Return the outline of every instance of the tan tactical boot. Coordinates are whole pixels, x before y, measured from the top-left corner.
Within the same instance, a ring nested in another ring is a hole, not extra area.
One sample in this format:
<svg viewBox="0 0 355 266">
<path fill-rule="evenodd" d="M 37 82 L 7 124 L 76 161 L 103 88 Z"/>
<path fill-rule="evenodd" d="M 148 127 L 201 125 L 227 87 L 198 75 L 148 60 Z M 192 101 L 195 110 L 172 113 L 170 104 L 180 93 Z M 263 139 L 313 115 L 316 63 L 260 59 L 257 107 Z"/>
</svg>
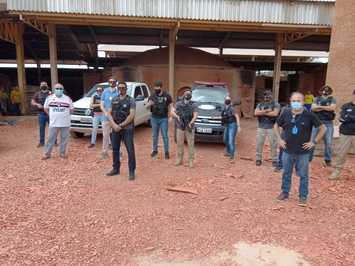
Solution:
<svg viewBox="0 0 355 266">
<path fill-rule="evenodd" d="M 340 177 L 340 171 L 339 169 L 335 169 L 332 174 L 327 178 L 330 180 L 338 180 Z"/>
</svg>

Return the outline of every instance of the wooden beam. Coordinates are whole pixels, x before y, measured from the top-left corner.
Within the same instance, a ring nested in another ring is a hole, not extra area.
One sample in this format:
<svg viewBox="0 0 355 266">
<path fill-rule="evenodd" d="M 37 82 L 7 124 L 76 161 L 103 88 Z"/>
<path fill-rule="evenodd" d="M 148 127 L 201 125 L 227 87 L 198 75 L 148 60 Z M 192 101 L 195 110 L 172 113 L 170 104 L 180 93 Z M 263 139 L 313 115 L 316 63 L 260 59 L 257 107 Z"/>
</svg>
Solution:
<svg viewBox="0 0 355 266">
<path fill-rule="evenodd" d="M 60 14 L 40 12 L 12 12 L 9 14 L 13 14 L 34 17 L 45 23 L 50 23 L 66 25 L 76 25 L 109 26 L 137 27 L 144 28 L 170 29 L 180 22 L 180 28 L 186 30 L 222 31 L 259 32 L 272 32 L 276 33 L 295 32 L 307 32 L 319 35 L 331 35 L 331 26 L 309 25 L 272 24 L 258 23 L 210 21 L 192 20 L 183 20 L 155 18 L 117 16 L 69 14 Z"/>
<path fill-rule="evenodd" d="M 20 20 L 24 22 L 26 24 L 32 27 L 45 35 L 49 36 L 48 35 L 48 25 L 42 22 L 37 20 L 36 18 L 32 17 L 28 17 L 20 15 Z"/>
<path fill-rule="evenodd" d="M 15 29 L 16 53 L 17 71 L 18 87 L 21 93 L 21 105 L 22 113 L 26 114 L 28 111 L 28 107 L 26 103 L 26 98 L 27 94 L 26 83 L 25 63 L 24 50 L 24 43 L 23 39 L 24 25 L 23 23 L 16 23 L 15 25 Z"/>
<path fill-rule="evenodd" d="M 174 27 L 175 28 L 170 29 L 169 34 L 169 92 L 173 99 L 175 100 L 175 51 L 176 39 L 179 27 L 179 24 Z"/>
<path fill-rule="evenodd" d="M 11 43 L 14 44 L 16 43 L 16 39 L 17 35 L 16 34 L 17 30 L 16 25 L 15 23 L 7 20 L 3 20 L 1 21 L 0 22 L 0 39 Z"/>
<path fill-rule="evenodd" d="M 55 24 L 51 24 L 48 26 L 49 46 L 50 61 L 51 77 L 51 85 L 53 89 L 54 87 L 54 85 L 59 82 L 58 81 L 57 59 L 57 49 L 56 30 L 56 26 Z"/>
<path fill-rule="evenodd" d="M 283 39 L 283 43 L 284 47 L 289 44 L 296 41 L 303 39 L 312 35 L 313 35 L 312 33 L 302 32 L 294 32 L 292 33 L 288 33 L 284 34 Z"/>
<path fill-rule="evenodd" d="M 274 68 L 273 75 L 273 91 L 274 101 L 278 101 L 279 96 L 280 80 L 281 74 L 282 54 L 283 42 L 284 38 L 283 34 L 278 34 L 276 35 L 275 46 Z"/>
</svg>

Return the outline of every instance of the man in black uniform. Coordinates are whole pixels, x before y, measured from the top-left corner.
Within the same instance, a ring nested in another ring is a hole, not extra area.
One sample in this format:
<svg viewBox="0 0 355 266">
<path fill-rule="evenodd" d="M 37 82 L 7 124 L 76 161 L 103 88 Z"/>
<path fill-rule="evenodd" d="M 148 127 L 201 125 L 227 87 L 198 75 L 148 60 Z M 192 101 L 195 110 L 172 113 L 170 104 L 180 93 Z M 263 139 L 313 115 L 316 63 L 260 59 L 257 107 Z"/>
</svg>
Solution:
<svg viewBox="0 0 355 266">
<path fill-rule="evenodd" d="M 47 114 L 44 110 L 44 104 L 46 99 L 51 93 L 48 86 L 47 82 L 43 81 L 40 84 L 40 91 L 36 92 L 31 101 L 31 105 L 38 111 L 39 137 L 40 135 L 39 145 L 38 143 L 37 147 L 41 147 L 44 146 L 45 142 L 45 130 L 46 126 L 49 122 L 49 118 Z"/>
<path fill-rule="evenodd" d="M 306 111 L 304 107 L 304 96 L 300 93 L 296 92 L 291 95 L 290 102 L 291 107 L 284 110 L 277 120 L 274 126 L 275 133 L 278 139 L 279 146 L 284 149 L 282 157 L 283 167 L 281 193 L 277 199 L 280 200 L 285 200 L 289 197 L 289 193 L 291 188 L 291 184 L 293 168 L 295 168 L 298 176 L 300 177 L 299 196 L 299 206 L 307 206 L 309 177 L 309 151 L 314 148 L 315 144 L 322 138 L 325 132 L 325 127 L 314 113 Z M 311 141 L 312 127 L 319 128 L 319 132 L 314 141 Z M 284 134 L 281 138 L 280 128 L 282 128 Z"/>
<path fill-rule="evenodd" d="M 335 162 L 335 169 L 332 174 L 328 179 L 333 180 L 339 179 L 341 171 L 346 160 L 346 157 L 351 148 L 351 147 L 355 148 L 355 90 L 354 88 L 352 97 L 352 101 L 347 103 L 342 106 L 340 116 L 340 123 L 341 121 L 340 130 L 340 137 L 337 155 Z"/>
<path fill-rule="evenodd" d="M 191 101 L 192 97 L 192 94 L 190 90 L 184 92 L 184 98 L 176 104 L 176 109 L 172 111 L 172 115 L 176 121 L 177 133 L 176 131 L 177 147 L 177 157 L 175 165 L 177 166 L 182 165 L 183 161 L 184 149 L 184 141 L 186 137 L 189 149 L 189 167 L 192 168 L 194 161 L 194 137 L 195 133 L 194 124 L 198 114 L 196 105 Z"/>
<path fill-rule="evenodd" d="M 327 166 L 331 166 L 332 154 L 332 148 L 334 128 L 333 121 L 335 117 L 336 101 L 332 94 L 332 88 L 328 86 L 324 86 L 320 91 L 321 95 L 315 98 L 314 102 L 312 105 L 312 111 L 316 114 L 320 121 L 324 124 L 326 128 L 326 132 L 323 138 L 324 142 L 324 161 Z M 313 141 L 318 133 L 318 129 L 314 127 L 312 134 L 312 139 Z M 310 154 L 310 161 L 312 161 L 313 157 L 314 150 L 312 150 Z"/>
<path fill-rule="evenodd" d="M 120 154 L 121 140 L 125 144 L 128 156 L 129 180 L 134 180 L 135 178 L 136 161 L 135 157 L 134 138 L 134 120 L 135 114 L 136 104 L 134 99 L 127 95 L 127 86 L 125 82 L 119 82 L 118 87 L 120 94 L 112 99 L 112 107 L 108 113 L 108 118 L 113 129 L 112 134 L 113 163 L 113 169 L 106 175 L 109 176 L 120 175 Z"/>
<path fill-rule="evenodd" d="M 154 85 L 154 95 L 150 96 L 146 107 L 151 109 L 152 117 L 151 116 L 152 136 L 152 151 L 151 156 L 154 160 L 158 154 L 158 145 L 159 131 L 161 130 L 163 141 L 164 143 L 165 159 L 170 159 L 169 150 L 168 123 L 168 117 L 172 103 L 172 99 L 170 95 L 166 92 L 162 90 L 162 81 L 156 81 Z"/>
</svg>

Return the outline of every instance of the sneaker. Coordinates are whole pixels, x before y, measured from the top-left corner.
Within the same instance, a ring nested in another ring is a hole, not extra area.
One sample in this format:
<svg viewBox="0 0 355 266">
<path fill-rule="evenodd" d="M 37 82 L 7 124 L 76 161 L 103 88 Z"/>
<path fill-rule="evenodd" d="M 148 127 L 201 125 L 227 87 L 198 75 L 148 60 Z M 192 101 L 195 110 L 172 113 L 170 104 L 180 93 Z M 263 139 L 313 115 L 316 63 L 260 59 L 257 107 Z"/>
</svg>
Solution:
<svg viewBox="0 0 355 266">
<path fill-rule="evenodd" d="M 88 148 L 92 148 L 95 147 L 95 144 L 91 143 L 88 147 Z"/>
<path fill-rule="evenodd" d="M 120 175 L 120 173 L 118 169 L 114 169 L 114 167 L 111 171 L 106 174 L 106 176 L 111 176 Z"/>
<path fill-rule="evenodd" d="M 261 166 L 262 165 L 262 161 L 260 160 L 256 160 L 256 166 Z"/>
<path fill-rule="evenodd" d="M 281 172 L 282 171 L 282 167 L 278 166 L 274 168 L 274 172 Z"/>
<path fill-rule="evenodd" d="M 44 155 L 42 158 L 42 160 L 46 160 L 50 159 L 50 155 Z"/>
<path fill-rule="evenodd" d="M 132 181 L 135 180 L 135 172 L 129 172 L 129 176 L 128 180 Z"/>
<path fill-rule="evenodd" d="M 156 159 L 156 158 L 158 154 L 158 152 L 157 151 L 153 151 L 151 154 L 151 158 Z"/>
<path fill-rule="evenodd" d="M 226 157 L 230 157 L 231 155 L 227 152 L 225 150 L 224 155 Z"/>
<path fill-rule="evenodd" d="M 65 159 L 69 157 L 65 154 L 60 154 L 60 158 L 61 158 Z"/>
<path fill-rule="evenodd" d="M 37 148 L 44 147 L 44 144 L 40 143 L 37 145 Z"/>
<path fill-rule="evenodd" d="M 189 160 L 189 164 L 188 162 L 189 168 L 193 168 L 194 166 L 194 162 L 191 160 Z"/>
<path fill-rule="evenodd" d="M 276 168 L 277 166 L 278 168 L 279 164 L 277 161 L 273 161 L 272 164 L 272 166 Z"/>
<path fill-rule="evenodd" d="M 298 205 L 302 207 L 307 207 L 307 199 L 305 198 L 300 198 L 299 201 Z"/>
<path fill-rule="evenodd" d="M 165 159 L 168 159 L 166 160 L 170 159 L 170 155 L 169 152 L 165 152 Z"/>
<path fill-rule="evenodd" d="M 277 200 L 282 201 L 289 199 L 288 198 L 288 194 L 281 192 L 279 196 L 278 195 Z"/>
<path fill-rule="evenodd" d="M 104 151 L 101 155 L 101 159 L 104 160 L 108 158 L 109 157 L 107 153 L 105 152 Z"/>
<path fill-rule="evenodd" d="M 330 160 L 326 160 L 324 161 L 326 166 L 329 167 L 333 166 L 332 165 Z"/>
<path fill-rule="evenodd" d="M 335 169 L 332 173 L 328 178 L 330 180 L 336 180 L 340 179 L 340 171 L 339 169 Z"/>
</svg>

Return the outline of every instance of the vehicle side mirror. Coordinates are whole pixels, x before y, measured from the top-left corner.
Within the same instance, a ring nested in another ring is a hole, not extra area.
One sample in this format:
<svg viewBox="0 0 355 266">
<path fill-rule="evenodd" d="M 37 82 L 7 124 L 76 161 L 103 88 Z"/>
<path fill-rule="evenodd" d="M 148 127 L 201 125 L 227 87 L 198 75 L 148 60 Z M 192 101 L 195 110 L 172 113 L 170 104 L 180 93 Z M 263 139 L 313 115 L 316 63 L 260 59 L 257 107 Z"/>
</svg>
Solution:
<svg viewBox="0 0 355 266">
<path fill-rule="evenodd" d="M 137 101 L 144 101 L 144 99 L 145 99 L 143 95 L 139 95 L 134 99 Z"/>
</svg>

